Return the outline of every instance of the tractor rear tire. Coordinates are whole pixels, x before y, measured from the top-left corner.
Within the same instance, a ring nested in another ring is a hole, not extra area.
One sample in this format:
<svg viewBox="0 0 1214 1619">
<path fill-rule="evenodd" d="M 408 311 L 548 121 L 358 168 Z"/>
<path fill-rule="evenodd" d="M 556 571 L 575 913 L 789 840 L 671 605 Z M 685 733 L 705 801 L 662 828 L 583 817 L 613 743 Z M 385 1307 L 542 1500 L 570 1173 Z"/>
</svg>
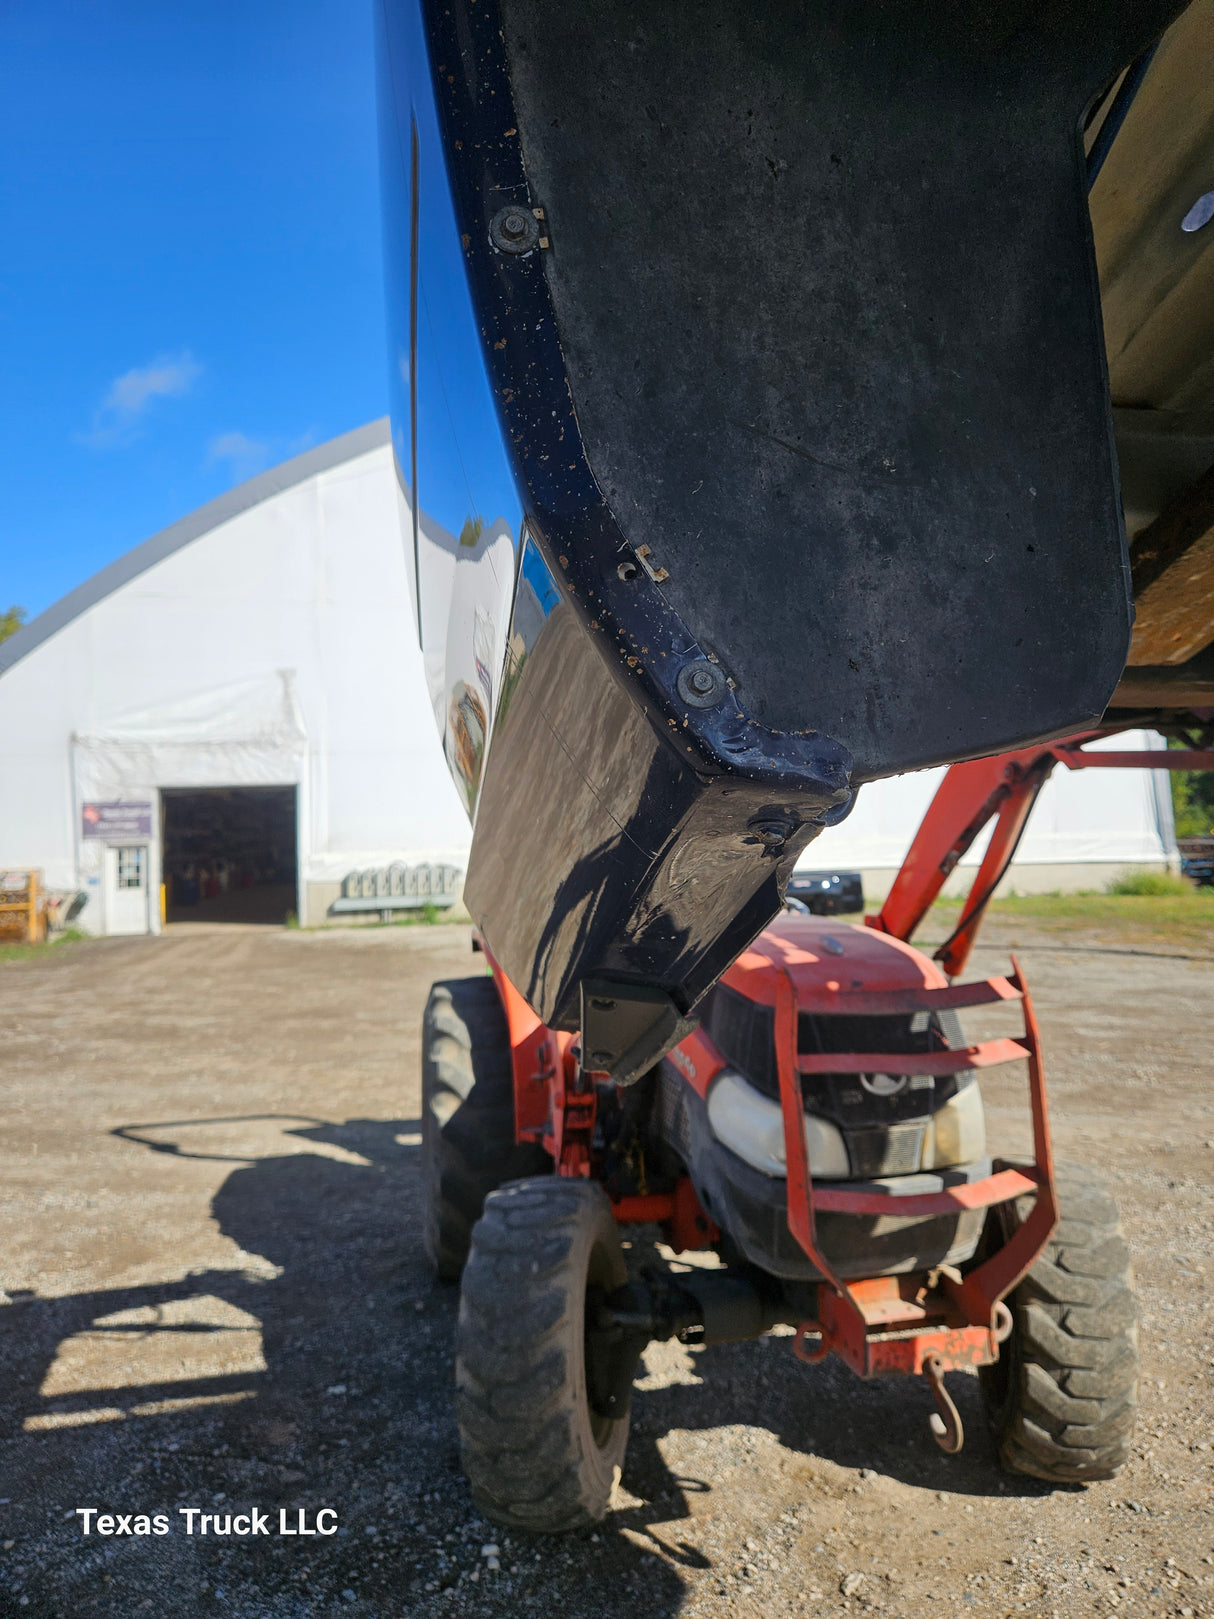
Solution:
<svg viewBox="0 0 1214 1619">
<path fill-rule="evenodd" d="M 594 1524 L 607 1513 L 623 1463 L 629 1425 L 628 1414 L 611 1419 L 592 1410 L 587 1386 L 586 1347 L 588 1291 L 610 1293 L 628 1279 L 620 1238 L 608 1199 L 597 1182 L 551 1177 L 516 1182 L 491 1193 L 473 1235 L 471 1252 L 463 1275 L 456 1345 L 457 1414 L 463 1463 L 477 1508 L 495 1524 L 529 1532 L 562 1532 Z"/>
<path fill-rule="evenodd" d="M 1057 1173 L 1059 1224 L 1044 1252 L 1008 1300 L 1014 1325 L 998 1363 L 981 1371 L 983 1390 L 1000 1461 L 1008 1470 L 1060 1483 L 1077 1483 L 1112 1478 L 1128 1458 L 1137 1405 L 1137 1303 L 1128 1246 L 1122 1233 L 1116 1203 L 1099 1177 L 1079 1168 L 1061 1167 Z M 1016 1211 L 1004 1215 L 1005 1230 L 1031 1209 L 1031 1197 Z"/>
<path fill-rule="evenodd" d="M 471 1233 L 488 1193 L 510 1179 L 544 1174 L 552 1163 L 538 1143 L 516 1144 L 511 1048 L 504 1011 L 494 980 L 489 975 L 434 983 L 425 1009 L 422 1038 L 422 1102 L 425 1217 L 424 1244 L 428 1259 L 440 1280 L 457 1281 L 467 1257 Z"/>
</svg>

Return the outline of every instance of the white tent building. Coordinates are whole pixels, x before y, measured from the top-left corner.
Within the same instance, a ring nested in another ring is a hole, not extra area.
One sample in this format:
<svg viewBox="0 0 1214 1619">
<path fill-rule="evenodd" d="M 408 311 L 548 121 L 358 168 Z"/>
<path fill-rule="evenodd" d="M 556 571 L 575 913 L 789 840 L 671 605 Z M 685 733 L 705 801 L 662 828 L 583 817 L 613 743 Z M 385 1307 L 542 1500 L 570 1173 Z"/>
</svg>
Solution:
<svg viewBox="0 0 1214 1619">
<path fill-rule="evenodd" d="M 1073 772 L 1059 766 L 1047 781 L 1032 812 L 1013 863 L 996 892 L 1025 894 L 1099 889 L 1128 870 L 1179 871 L 1168 771 L 1088 768 Z M 945 770 L 935 768 L 862 787 L 851 816 L 812 844 L 798 865 L 803 869 L 861 871 L 867 900 L 885 896 Z M 1092 744 L 1088 751 L 1150 751 L 1166 749 L 1166 740 L 1154 732 L 1132 731 Z M 946 883 L 945 893 L 967 892 L 990 835 L 985 831 Z"/>
<path fill-rule="evenodd" d="M 387 422 L 344 435 L 238 487 L 138 546 L 0 645 L 0 865 L 43 869 L 46 888 L 89 895 L 77 925 L 101 932 L 159 931 L 161 881 L 171 915 L 251 916 L 293 909 L 303 925 L 323 923 L 349 874 L 393 865 L 466 864 L 468 823 L 448 774 L 427 700 L 408 590 Z M 255 894 L 214 894 L 219 884 L 274 889 L 259 914 Z"/>
<path fill-rule="evenodd" d="M 164 903 L 170 920 L 298 913 L 302 925 L 317 925 L 347 912 L 352 873 L 463 868 L 470 840 L 466 816 L 448 775 L 428 702 L 408 590 L 387 422 L 377 422 L 323 445 L 239 487 L 148 540 L 82 585 L 0 646 L 0 868 L 41 868 L 48 890 L 87 895 L 77 923 L 96 932 L 158 932 Z M 1166 776 L 1157 771 L 1056 775 L 1035 814 L 1010 880 L 1020 889 L 1096 886 L 1124 866 L 1164 866 L 1174 850 Z M 853 817 L 809 848 L 802 865 L 865 870 L 867 891 L 878 897 L 892 879 L 940 772 L 929 772 L 864 789 Z"/>
</svg>

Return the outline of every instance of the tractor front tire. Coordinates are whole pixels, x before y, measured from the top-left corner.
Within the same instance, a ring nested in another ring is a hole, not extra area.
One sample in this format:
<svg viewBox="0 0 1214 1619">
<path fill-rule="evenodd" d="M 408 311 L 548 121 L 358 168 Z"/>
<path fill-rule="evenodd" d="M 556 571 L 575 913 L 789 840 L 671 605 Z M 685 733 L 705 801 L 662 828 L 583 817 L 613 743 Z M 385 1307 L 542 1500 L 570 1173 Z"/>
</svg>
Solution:
<svg viewBox="0 0 1214 1619">
<path fill-rule="evenodd" d="M 1113 1197 L 1099 1178 L 1084 1170 L 1066 1167 L 1057 1170 L 1059 1223 L 1046 1249 L 1008 1300 L 1014 1327 L 997 1364 L 982 1370 L 983 1391 L 1001 1463 L 1011 1471 L 1061 1483 L 1079 1483 L 1112 1478 L 1128 1458 L 1137 1405 L 1137 1305 L 1130 1257 Z M 1011 1210 L 1003 1215 L 1006 1230 L 1018 1216 Z"/>
<path fill-rule="evenodd" d="M 552 1177 L 515 1182 L 490 1194 L 473 1235 L 470 1255 L 463 1274 L 456 1346 L 457 1413 L 463 1462 L 477 1508 L 497 1525 L 530 1532 L 562 1532 L 594 1524 L 606 1514 L 623 1464 L 629 1423 L 627 1414 L 612 1419 L 593 1410 L 588 1390 L 586 1350 L 588 1292 L 609 1294 L 627 1280 L 622 1247 L 611 1207 L 600 1185 L 586 1180 Z"/>
<path fill-rule="evenodd" d="M 428 1259 L 440 1280 L 457 1280 L 467 1257 L 471 1233 L 488 1193 L 508 1180 L 545 1173 L 552 1163 L 539 1144 L 516 1144 L 512 1056 L 504 1010 L 493 977 L 485 975 L 434 983 L 424 1012 L 422 1037 L 422 1117 L 425 1218 L 424 1243 Z"/>
</svg>

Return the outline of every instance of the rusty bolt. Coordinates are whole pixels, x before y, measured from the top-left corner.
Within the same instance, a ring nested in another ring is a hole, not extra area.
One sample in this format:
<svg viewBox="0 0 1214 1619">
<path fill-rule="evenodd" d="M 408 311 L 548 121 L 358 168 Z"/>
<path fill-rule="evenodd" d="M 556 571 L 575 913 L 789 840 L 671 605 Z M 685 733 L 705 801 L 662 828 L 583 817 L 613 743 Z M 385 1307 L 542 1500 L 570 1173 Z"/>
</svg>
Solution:
<svg viewBox="0 0 1214 1619">
<path fill-rule="evenodd" d="M 492 242 L 501 252 L 515 255 L 529 253 L 537 246 L 540 234 L 540 226 L 531 210 L 514 203 L 498 210 L 490 222 L 489 231 Z"/>
<path fill-rule="evenodd" d="M 783 844 L 788 834 L 788 828 L 784 823 L 776 822 L 757 822 L 750 825 L 749 829 L 755 838 L 766 847 L 776 847 Z"/>
<path fill-rule="evenodd" d="M 676 683 L 678 693 L 688 706 L 696 708 L 714 707 L 723 700 L 728 689 L 726 677 L 719 667 L 705 659 L 700 659 L 684 666 L 679 672 Z"/>
</svg>

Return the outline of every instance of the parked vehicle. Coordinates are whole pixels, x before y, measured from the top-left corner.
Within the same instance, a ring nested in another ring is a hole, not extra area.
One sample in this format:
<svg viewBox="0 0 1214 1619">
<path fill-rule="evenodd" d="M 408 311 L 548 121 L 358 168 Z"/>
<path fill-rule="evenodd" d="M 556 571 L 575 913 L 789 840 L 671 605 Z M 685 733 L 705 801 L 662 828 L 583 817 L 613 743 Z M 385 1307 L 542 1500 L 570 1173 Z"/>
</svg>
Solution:
<svg viewBox="0 0 1214 1619">
<path fill-rule="evenodd" d="M 461 1281 L 457 1395 L 465 1462 L 482 1510 L 502 1523 L 556 1531 L 602 1515 L 624 1454 L 631 1375 L 647 1341 L 747 1338 L 785 1321 L 803 1359 L 837 1353 L 860 1374 L 923 1373 L 937 1398 L 939 1440 L 956 1450 L 962 1432 L 943 1379 L 951 1367 L 979 1366 L 1004 1465 L 1059 1481 L 1108 1477 L 1124 1460 L 1137 1397 L 1134 1293 L 1114 1200 L 1091 1173 L 1053 1165 L 1039 1037 L 1022 973 L 955 983 L 1043 782 L 1054 767 L 1209 768 L 1214 761 L 1214 573 L 1209 569 L 1214 383 L 1204 325 L 1214 192 L 1197 192 L 1214 104 L 1212 13 L 1171 0 L 1030 11 L 1010 0 L 978 12 L 932 0 L 575 7 L 541 0 L 384 0 L 379 47 L 393 426 L 403 528 L 432 707 L 474 833 L 465 891 L 493 976 L 436 985 L 427 1011 L 423 1067 L 430 1254 L 439 1274 Z M 951 768 L 880 914 L 869 928 L 783 911 L 797 864 L 874 779 L 942 763 Z M 1028 1063 L 1033 1162 L 988 1161 L 977 1073 L 1012 1059 Z M 956 929 L 930 962 L 907 942 L 957 861 L 990 821 L 993 831 Z M 673 1250 L 712 1249 L 720 1268 L 628 1274 L 618 1231 L 657 1221 Z M 967 1045 L 956 1015 L 1003 1002 L 1024 1013 L 1019 1034 Z M 1090 754 L 1084 744 L 1142 725 L 1182 740 L 1170 754 Z"/>
</svg>

